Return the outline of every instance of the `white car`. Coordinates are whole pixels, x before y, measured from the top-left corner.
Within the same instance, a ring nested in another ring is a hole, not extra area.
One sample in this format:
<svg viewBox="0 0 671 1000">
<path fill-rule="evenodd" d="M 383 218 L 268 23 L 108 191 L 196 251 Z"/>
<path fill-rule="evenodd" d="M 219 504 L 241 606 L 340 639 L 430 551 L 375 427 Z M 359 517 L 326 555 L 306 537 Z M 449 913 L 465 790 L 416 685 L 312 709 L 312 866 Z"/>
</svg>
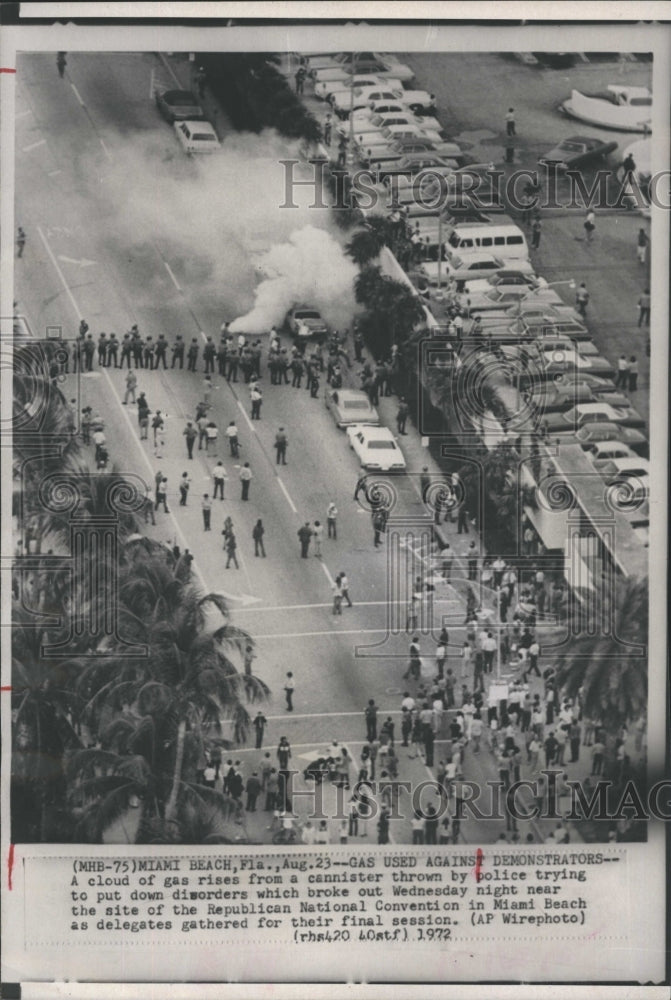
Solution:
<svg viewBox="0 0 671 1000">
<path fill-rule="evenodd" d="M 374 119 L 366 129 L 354 130 L 355 139 L 362 151 L 373 149 L 378 157 L 383 159 L 383 153 L 379 151 L 379 147 L 387 147 L 397 138 L 412 138 L 423 139 L 436 144 L 445 142 L 438 128 L 425 127 L 418 122 L 399 123 L 377 122 Z M 460 152 L 459 147 L 454 146 Z"/>
<path fill-rule="evenodd" d="M 442 275 L 441 284 L 445 284 L 451 279 L 457 282 L 457 288 L 460 289 L 464 282 L 474 277 L 482 277 L 510 266 L 510 262 L 489 254 L 475 252 L 458 255 L 453 254 L 449 260 L 442 262 Z M 421 265 L 421 270 L 425 275 L 430 285 L 437 285 L 437 262 L 427 262 Z M 528 268 L 528 273 L 533 274 L 532 266 L 528 261 L 518 260 L 515 267 L 520 270 Z"/>
<path fill-rule="evenodd" d="M 338 427 L 342 428 L 352 425 L 379 425 L 380 421 L 377 411 L 372 405 L 367 394 L 363 390 L 349 389 L 332 389 L 328 387 L 325 396 L 325 405 L 333 417 Z"/>
<path fill-rule="evenodd" d="M 173 126 L 181 144 L 187 153 L 209 153 L 218 151 L 222 146 L 212 125 L 206 121 L 188 121 L 176 121 Z"/>
<path fill-rule="evenodd" d="M 366 108 L 373 103 L 386 102 L 397 102 L 403 106 L 402 89 L 395 89 L 379 86 L 375 87 L 356 88 L 354 91 L 340 92 L 332 94 L 330 102 L 337 115 L 341 118 L 348 118 L 351 112 Z"/>
<path fill-rule="evenodd" d="M 338 63 L 319 67 L 310 66 L 310 74 L 315 81 L 321 81 L 345 79 L 349 76 L 367 73 L 385 76 L 394 77 L 407 84 L 414 79 L 414 72 L 409 66 L 392 57 L 378 53 L 357 53 L 355 54 L 345 54 Z"/>
<path fill-rule="evenodd" d="M 379 427 L 355 425 L 346 428 L 350 446 L 354 450 L 364 469 L 377 470 L 387 472 L 403 472 L 406 468 L 406 462 L 399 446 L 392 432 L 387 427 Z"/>
<path fill-rule="evenodd" d="M 625 480 L 630 477 L 641 480 L 649 478 L 650 468 L 647 460 L 635 455 L 613 458 L 599 462 L 595 461 L 594 465 L 609 485 L 617 481 Z"/>
<path fill-rule="evenodd" d="M 421 123 L 421 119 L 396 99 L 392 100 L 369 102 L 369 104 L 354 111 L 351 116 L 347 115 L 345 120 L 337 124 L 337 132 L 349 136 L 350 119 L 354 126 L 354 132 L 361 128 L 365 129 L 373 118 L 380 114 L 402 115 Z"/>
<path fill-rule="evenodd" d="M 323 80 L 316 83 L 314 90 L 315 96 L 319 99 L 329 101 L 333 94 L 349 94 L 352 89 L 358 89 L 369 86 L 374 87 L 384 87 L 395 90 L 402 89 L 402 82 L 396 78 L 388 77 L 370 73 L 365 73 L 339 80 Z"/>
<path fill-rule="evenodd" d="M 352 131 L 356 137 L 363 132 L 377 130 L 389 125 L 419 126 L 424 128 L 424 120 L 399 104 L 396 109 L 387 110 L 378 112 L 371 108 L 360 109 L 352 114 Z M 347 120 L 336 125 L 338 133 L 346 136 L 350 135 L 350 121 Z"/>
</svg>

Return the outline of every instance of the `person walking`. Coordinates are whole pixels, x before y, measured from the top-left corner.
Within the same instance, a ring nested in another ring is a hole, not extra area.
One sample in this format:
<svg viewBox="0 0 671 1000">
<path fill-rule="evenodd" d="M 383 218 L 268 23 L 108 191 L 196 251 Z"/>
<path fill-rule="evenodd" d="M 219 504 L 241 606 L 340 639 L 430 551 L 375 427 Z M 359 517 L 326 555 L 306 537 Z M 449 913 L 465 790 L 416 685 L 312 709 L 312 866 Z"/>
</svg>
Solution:
<svg viewBox="0 0 671 1000">
<path fill-rule="evenodd" d="M 377 738 L 377 722 L 378 708 L 373 698 L 370 698 L 364 712 L 364 718 L 366 726 L 366 739 L 369 743 L 374 742 Z"/>
<path fill-rule="evenodd" d="M 168 481 L 166 477 L 162 477 L 156 489 L 156 498 L 155 509 L 158 510 L 158 508 L 162 503 L 165 514 L 171 513 L 167 507 L 167 495 Z"/>
<path fill-rule="evenodd" d="M 153 438 L 154 448 L 156 448 L 158 443 L 159 438 L 164 426 L 164 419 L 160 410 L 157 410 L 151 422 L 151 426 L 153 431 Z"/>
<path fill-rule="evenodd" d="M 531 249 L 539 249 L 541 238 L 541 220 L 537 216 L 532 223 L 531 232 Z"/>
<path fill-rule="evenodd" d="M 320 558 L 322 557 L 322 550 L 321 548 L 324 535 L 324 529 L 319 520 L 315 520 L 312 530 L 312 534 L 314 542 L 314 553 L 315 557 Z"/>
<path fill-rule="evenodd" d="M 301 553 L 301 557 L 307 560 L 310 541 L 313 533 L 311 528 L 309 522 L 306 522 L 297 532 L 300 543 Z"/>
<path fill-rule="evenodd" d="M 213 499 L 217 499 L 218 496 L 222 502 L 224 499 L 224 489 L 225 481 L 227 477 L 223 464 L 220 459 L 213 469 L 212 476 L 214 483 Z"/>
<path fill-rule="evenodd" d="M 212 500 L 206 492 L 201 501 L 201 507 L 204 527 L 204 531 L 209 532 L 211 529 L 211 518 Z"/>
<path fill-rule="evenodd" d="M 251 812 L 256 811 L 256 802 L 261 791 L 261 783 L 258 776 L 258 772 L 254 771 L 246 783 L 245 789 L 246 791 L 246 811 Z"/>
<path fill-rule="evenodd" d="M 330 146 L 331 142 L 332 134 L 332 117 L 331 113 L 327 113 L 323 125 L 323 137 L 325 145 Z"/>
<path fill-rule="evenodd" d="M 595 213 L 590 207 L 587 211 L 583 227 L 585 231 L 585 239 L 588 244 L 592 242 L 596 226 L 595 223 Z"/>
<path fill-rule="evenodd" d="M 239 569 L 239 565 L 237 559 L 237 540 L 233 531 L 229 531 L 227 535 L 225 544 L 226 546 L 227 559 L 225 567 L 227 570 L 230 566 L 231 561 L 233 561 L 236 569 Z"/>
<path fill-rule="evenodd" d="M 23 256 L 23 252 L 25 247 L 26 240 L 26 236 L 25 232 L 22 227 L 18 227 L 16 243 L 17 245 L 17 257 L 20 258 Z"/>
<path fill-rule="evenodd" d="M 647 252 L 647 248 L 650 241 L 644 228 L 640 228 L 637 237 L 637 255 L 639 263 L 644 264 L 646 263 Z"/>
<path fill-rule="evenodd" d="M 295 74 L 295 90 L 297 95 L 302 95 L 304 90 L 304 85 L 305 79 L 307 74 L 304 66 L 300 65 L 298 69 Z"/>
<path fill-rule="evenodd" d="M 195 440 L 198 434 L 197 430 L 191 421 L 188 421 L 187 424 L 182 433 L 186 440 L 187 455 L 188 459 L 193 460 L 193 449 Z"/>
<path fill-rule="evenodd" d="M 239 476 L 241 483 L 241 498 L 244 502 L 249 500 L 249 493 L 250 483 L 253 477 L 250 467 L 249 462 L 246 462 L 240 470 Z"/>
<path fill-rule="evenodd" d="M 643 325 L 649 325 L 650 321 L 650 313 L 651 303 L 650 290 L 646 287 L 638 300 L 638 310 L 639 308 L 638 325 L 639 329 Z"/>
<path fill-rule="evenodd" d="M 332 500 L 327 507 L 327 537 L 329 538 L 337 539 L 337 516 L 338 512 L 335 504 Z"/>
<path fill-rule="evenodd" d="M 576 293 L 576 309 L 583 318 L 586 316 L 586 311 L 589 300 L 589 293 L 584 282 L 582 282 L 579 287 Z"/>
<path fill-rule="evenodd" d="M 199 350 L 199 346 L 196 338 L 192 338 L 191 343 L 187 352 L 187 370 L 196 373 L 196 366 Z"/>
<path fill-rule="evenodd" d="M 253 720 L 253 725 L 255 732 L 255 748 L 259 749 L 262 747 L 265 728 L 267 724 L 267 720 L 264 714 L 259 710 Z M 267 776 L 264 777 L 264 786 L 267 782 Z"/>
<path fill-rule="evenodd" d="M 186 506 L 187 504 L 188 493 L 190 488 L 191 481 L 187 472 L 183 472 L 182 476 L 179 483 L 180 503 L 181 506 Z"/>
<path fill-rule="evenodd" d="M 293 697 L 295 688 L 293 674 L 291 671 L 287 671 L 284 687 L 286 706 L 286 711 L 293 711 Z"/>
<path fill-rule="evenodd" d="M 59 51 L 56 58 L 56 63 L 60 79 L 64 77 L 65 70 L 67 65 L 66 54 L 65 52 Z"/>
<path fill-rule="evenodd" d="M 184 359 L 184 352 L 185 348 L 183 339 L 181 335 L 176 335 L 175 341 L 172 347 L 171 369 L 174 369 L 177 361 L 179 361 L 179 365 L 180 369 L 183 369 Z"/>
<path fill-rule="evenodd" d="M 628 384 L 627 388 L 630 393 L 636 391 L 637 387 L 637 382 L 639 371 L 638 363 L 635 355 L 631 355 L 629 359 L 628 372 Z"/>
<path fill-rule="evenodd" d="M 352 607 L 353 603 L 350 598 L 349 591 L 349 582 L 347 577 L 344 571 L 340 571 L 340 584 L 342 592 L 342 596 L 347 602 L 347 607 Z"/>
<path fill-rule="evenodd" d="M 255 557 L 261 556 L 265 559 L 266 555 L 263 538 L 265 531 L 261 518 L 259 518 L 254 526 L 252 533 L 252 537 L 254 541 L 254 553 Z"/>
<path fill-rule="evenodd" d="M 280 427 L 275 437 L 275 441 L 274 445 L 276 452 L 276 464 L 281 464 L 286 465 L 286 452 L 288 444 L 288 439 L 283 427 Z"/>
<path fill-rule="evenodd" d="M 516 125 L 514 107 L 509 107 L 505 116 L 506 134 L 508 136 L 516 136 Z"/>
</svg>

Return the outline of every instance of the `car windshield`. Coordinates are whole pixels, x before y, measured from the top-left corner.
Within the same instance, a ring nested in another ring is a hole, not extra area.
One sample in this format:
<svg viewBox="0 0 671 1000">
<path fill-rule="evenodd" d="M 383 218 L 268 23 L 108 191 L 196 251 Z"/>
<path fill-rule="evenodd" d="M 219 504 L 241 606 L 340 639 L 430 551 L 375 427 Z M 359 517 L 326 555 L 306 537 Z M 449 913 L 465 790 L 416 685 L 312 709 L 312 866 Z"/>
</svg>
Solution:
<svg viewBox="0 0 671 1000">
<path fill-rule="evenodd" d="M 370 408 L 367 400 L 351 399 L 341 400 L 340 404 L 343 409 L 352 410 L 367 410 Z"/>
<path fill-rule="evenodd" d="M 209 133 L 193 133 L 192 136 L 193 139 L 198 141 L 215 142 L 217 141 L 216 136 Z"/>
<path fill-rule="evenodd" d="M 193 95 L 187 92 L 175 91 L 171 92 L 168 92 L 163 95 L 165 101 L 172 105 L 190 106 L 195 106 L 197 103 Z"/>
<path fill-rule="evenodd" d="M 305 310 L 301 311 L 296 311 L 295 314 L 296 319 L 309 320 L 321 320 L 320 312 L 314 311 Z"/>
<path fill-rule="evenodd" d="M 584 144 L 573 142 L 567 140 L 559 144 L 558 148 L 564 151 L 577 152 L 581 152 L 585 150 Z"/>
<path fill-rule="evenodd" d="M 384 449 L 389 450 L 393 450 L 396 446 L 394 442 L 390 440 L 385 440 L 375 439 L 373 440 L 369 440 L 367 443 L 368 448 L 373 449 L 380 450 Z"/>
</svg>

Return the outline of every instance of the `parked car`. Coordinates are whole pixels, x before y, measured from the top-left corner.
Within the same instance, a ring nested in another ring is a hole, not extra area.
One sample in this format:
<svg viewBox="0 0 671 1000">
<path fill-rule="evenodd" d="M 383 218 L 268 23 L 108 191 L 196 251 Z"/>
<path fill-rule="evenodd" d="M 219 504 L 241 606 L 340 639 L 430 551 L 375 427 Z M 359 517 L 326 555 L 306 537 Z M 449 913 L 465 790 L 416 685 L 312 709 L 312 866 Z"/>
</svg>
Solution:
<svg viewBox="0 0 671 1000">
<path fill-rule="evenodd" d="M 382 182 L 389 186 L 394 178 L 403 176 L 410 177 L 425 170 L 430 170 L 434 175 L 439 174 L 448 176 L 454 172 L 455 168 L 453 164 L 436 153 L 427 152 L 407 153 L 397 160 L 382 162 L 372 160 L 369 167 L 377 176 L 378 182 Z"/>
<path fill-rule="evenodd" d="M 616 149 L 618 145 L 615 141 L 606 142 L 602 139 L 582 136 L 574 136 L 563 140 L 555 147 L 539 158 L 539 163 L 549 166 L 554 166 L 561 170 L 576 169 L 597 160 L 605 161 L 608 155 Z"/>
<path fill-rule="evenodd" d="M 196 98 L 190 91 L 178 90 L 169 90 L 155 93 L 155 103 L 163 118 L 171 124 L 178 120 L 196 121 L 204 118 L 204 113 Z"/>
<path fill-rule="evenodd" d="M 509 263 L 492 254 L 477 252 L 454 254 L 441 264 L 441 284 L 446 284 L 451 279 L 456 282 L 457 291 L 461 291 L 468 280 L 474 277 L 481 277 L 506 268 Z M 426 262 L 420 265 L 419 269 L 431 285 L 437 285 L 437 262 Z M 528 267 L 529 273 L 533 273 L 532 265 L 528 261 L 520 262 L 516 265 L 520 268 Z"/>
<path fill-rule="evenodd" d="M 292 335 L 301 341 L 311 338 L 322 340 L 328 335 L 328 326 L 318 310 L 311 306 L 305 305 L 299 305 L 294 307 L 288 312 L 285 323 Z"/>
<path fill-rule="evenodd" d="M 341 389 L 334 390 L 328 387 L 325 396 L 325 405 L 333 417 L 338 427 L 343 428 L 350 425 L 379 425 L 380 421 L 377 411 L 372 405 L 367 394 L 363 390 Z"/>
<path fill-rule="evenodd" d="M 380 129 L 385 126 L 398 125 L 426 127 L 422 118 L 418 116 L 399 103 L 396 108 L 378 102 L 383 111 L 370 108 L 360 109 L 354 112 L 352 116 L 352 127 L 355 137 L 359 135 L 361 131 Z M 339 134 L 349 137 L 350 131 L 350 119 L 337 123 L 336 129 Z"/>
<path fill-rule="evenodd" d="M 337 93 L 348 95 L 352 89 L 358 89 L 366 87 L 383 87 L 393 90 L 402 90 L 402 82 L 397 78 L 386 77 L 382 74 L 368 73 L 362 73 L 353 77 L 349 76 L 342 79 L 328 79 L 316 82 L 314 90 L 316 98 L 330 102 L 333 95 Z"/>
<path fill-rule="evenodd" d="M 378 85 L 374 87 L 355 88 L 353 92 L 336 92 L 331 95 L 330 102 L 337 116 L 342 119 L 349 118 L 350 113 L 380 103 L 397 103 L 402 106 L 406 106 L 402 100 L 402 88 L 394 89 Z"/>
<path fill-rule="evenodd" d="M 334 65 L 310 68 L 310 74 L 316 83 L 324 81 L 345 79 L 354 75 L 373 74 L 383 77 L 395 78 L 403 83 L 410 83 L 414 78 L 414 72 L 408 65 L 382 54 L 365 53 L 367 54 L 357 54 L 356 59 L 348 62 L 342 61 Z"/>
<path fill-rule="evenodd" d="M 485 291 L 477 291 L 468 286 L 458 299 L 459 306 L 470 311 L 471 315 L 488 311 L 505 309 L 519 302 L 523 297 L 528 296 L 530 301 L 541 301 L 550 304 L 563 304 L 561 299 L 552 288 L 542 287 L 534 289 L 526 285 L 516 285 L 505 288 L 501 287 L 489 288 Z"/>
<path fill-rule="evenodd" d="M 614 424 L 638 428 L 645 427 L 645 421 L 632 407 L 612 406 L 605 402 L 595 402 L 580 404 L 566 412 L 557 414 L 549 414 L 545 421 L 549 434 L 573 429 L 574 431 L 588 423 L 599 422 L 608 422 Z"/>
<path fill-rule="evenodd" d="M 212 125 L 206 121 L 175 121 L 173 126 L 181 145 L 187 153 L 210 153 L 218 151 L 221 147 L 217 134 Z"/>
<path fill-rule="evenodd" d="M 483 278 L 475 278 L 467 283 L 464 294 L 468 294 L 496 289 L 502 291 L 507 291 L 519 288 L 531 290 L 547 287 L 547 281 L 541 277 L 521 271 L 515 268 L 506 268 Z"/>
<path fill-rule="evenodd" d="M 593 94 L 586 94 L 574 89 L 570 97 L 559 106 L 561 112 L 569 116 L 602 127 L 616 130 L 649 133 L 651 129 L 652 105 L 652 94 L 647 87 L 610 84 L 604 92 Z"/>
<path fill-rule="evenodd" d="M 591 442 L 585 450 L 597 469 L 601 468 L 599 464 L 616 458 L 633 457 L 637 457 L 631 448 L 624 442 L 614 439 Z"/>
<path fill-rule="evenodd" d="M 405 470 L 406 462 L 399 446 L 392 432 L 386 427 L 378 427 L 355 425 L 346 428 L 350 447 L 354 450 L 364 469 L 376 470 L 388 472 L 401 472 Z"/>
<path fill-rule="evenodd" d="M 601 461 L 594 461 L 595 467 L 609 485 L 617 481 L 632 478 L 640 479 L 649 477 L 650 469 L 648 460 L 636 455 L 612 457 Z"/>
<path fill-rule="evenodd" d="M 583 425 L 575 434 L 576 440 L 584 450 L 589 450 L 592 446 L 602 442 L 616 441 L 626 445 L 635 453 L 647 457 L 649 449 L 649 445 L 645 436 L 639 431 L 631 428 L 604 422 Z"/>
</svg>

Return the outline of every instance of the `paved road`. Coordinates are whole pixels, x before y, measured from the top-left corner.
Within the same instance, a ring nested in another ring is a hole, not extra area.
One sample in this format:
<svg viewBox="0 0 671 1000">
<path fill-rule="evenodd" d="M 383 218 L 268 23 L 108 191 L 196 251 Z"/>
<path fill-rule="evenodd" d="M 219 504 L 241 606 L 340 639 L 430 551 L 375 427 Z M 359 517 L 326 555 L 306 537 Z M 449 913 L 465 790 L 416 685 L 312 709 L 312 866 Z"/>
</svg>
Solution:
<svg viewBox="0 0 671 1000">
<path fill-rule="evenodd" d="M 368 697 L 375 697 L 383 715 L 398 710 L 407 646 L 402 620 L 408 585 L 421 570 L 422 557 L 412 540 L 399 550 L 399 562 L 390 566 L 385 552 L 373 550 L 369 514 L 351 499 L 359 467 L 320 401 L 290 387 L 266 387 L 262 422 L 251 423 L 246 388 L 215 378 L 214 415 L 220 428 L 237 419 L 245 459 L 254 473 L 249 504 L 241 502 L 235 462 L 220 449 L 229 476 L 224 503 L 218 501 L 211 534 L 204 533 L 197 498 L 208 488 L 215 457 L 199 453 L 188 463 L 180 431 L 201 395 L 202 373 L 168 372 L 139 373 L 139 389 L 145 389 L 152 408 L 168 414 L 168 450 L 157 460 L 150 442 L 139 442 L 133 408 L 122 406 L 124 374 L 108 370 L 68 380 L 67 393 L 81 405 L 91 404 L 106 418 L 112 458 L 122 471 L 140 473 L 150 484 L 159 466 L 169 477 L 171 514 L 157 513 L 155 537 L 191 548 L 204 586 L 229 597 L 235 622 L 248 628 L 258 641 L 257 671 L 270 685 L 268 742 L 273 745 L 284 731 L 299 750 L 307 754 L 335 738 L 347 741 L 355 757 L 364 735 L 362 711 Z M 65 81 L 58 78 L 51 56 L 33 55 L 20 60 L 17 153 L 17 218 L 30 238 L 17 270 L 16 295 L 36 331 L 58 324 L 71 336 L 84 316 L 96 334 L 102 329 L 122 334 L 135 321 L 145 333 L 217 338 L 221 320 L 236 315 L 241 295 L 239 284 L 221 282 L 220 261 L 208 254 L 208 233 L 199 256 L 193 252 L 188 207 L 191 199 L 195 220 L 204 218 L 199 199 L 200 163 L 184 160 L 170 129 L 158 117 L 148 94 L 157 73 L 169 84 L 171 70 L 150 55 L 71 56 Z M 300 560 L 296 532 L 303 520 L 324 519 L 331 498 L 340 510 L 338 542 L 325 542 L 323 559 Z M 459 590 L 442 584 L 436 595 L 436 609 L 449 626 L 455 650 L 462 643 L 463 604 Z M 414 478 L 399 478 L 397 515 L 427 527 Z M 330 609 L 330 580 L 340 569 L 348 572 L 355 606 L 335 620 Z M 232 516 L 239 539 L 241 568 L 224 570 L 220 531 L 225 514 Z M 416 433 L 404 439 L 411 472 L 433 465 Z M 463 824 L 466 840 L 494 841 L 503 827 L 502 823 Z M 289 464 L 277 470 L 271 445 L 278 425 L 288 428 Z M 254 559 L 250 531 L 259 516 L 266 526 L 267 560 Z M 289 668 L 296 677 L 295 712 L 291 719 L 284 709 L 282 685 Z M 401 778 L 418 782 L 428 776 L 421 759 L 402 759 Z M 165 189 L 165 174 L 175 181 L 176 200 L 149 212 L 147 203 Z M 186 468 L 193 480 L 188 508 L 177 507 L 176 482 Z M 472 777 L 494 777 L 493 761 L 485 754 L 472 765 Z M 250 819 L 250 836 L 265 836 L 263 816 Z M 391 831 L 400 842 L 409 840 L 408 818 Z M 381 401 L 385 422 L 393 423 L 394 400 Z M 165 214 L 157 233 L 146 222 Z M 399 593 L 389 600 L 389 580 Z M 423 649 L 432 648 L 427 628 Z M 466 541 L 455 537 L 457 552 Z"/>
</svg>

